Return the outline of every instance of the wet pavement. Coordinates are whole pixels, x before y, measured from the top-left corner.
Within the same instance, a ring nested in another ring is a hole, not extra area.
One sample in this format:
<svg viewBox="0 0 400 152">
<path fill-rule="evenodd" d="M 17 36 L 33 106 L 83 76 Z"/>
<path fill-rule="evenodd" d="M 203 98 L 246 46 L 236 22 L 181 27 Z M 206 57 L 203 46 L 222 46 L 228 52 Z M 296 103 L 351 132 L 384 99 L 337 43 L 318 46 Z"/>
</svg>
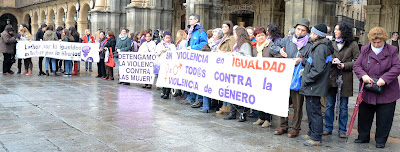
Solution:
<svg viewBox="0 0 400 152">
<path fill-rule="evenodd" d="M 83 72 L 78 76 L 69 77 L 37 76 L 37 60 L 34 60 L 34 75 L 30 76 L 18 75 L 0 75 L 0 152 L 7 151 L 14 152 L 35 151 L 158 151 L 254 151 L 377 151 L 374 139 L 368 144 L 353 144 L 354 140 L 357 136 L 357 123 L 355 124 L 353 132 L 348 141 L 338 138 L 337 125 L 332 136 L 323 136 L 323 144 L 317 147 L 304 147 L 301 138 L 289 138 L 285 135 L 279 136 L 272 134 L 278 126 L 278 117 L 273 117 L 271 128 L 263 128 L 251 124 L 257 119 L 251 117 L 245 122 L 241 123 L 236 120 L 223 120 L 224 114 L 215 114 L 214 110 L 206 114 L 192 108 L 188 105 L 183 105 L 175 98 L 166 100 L 160 99 L 160 91 L 144 89 L 139 85 L 126 86 L 117 84 L 117 81 L 108 81 L 96 78 L 96 73 L 89 73 Z M 389 140 L 384 151 L 398 151 L 400 147 L 400 106 L 397 104 L 395 118 Z M 356 97 L 351 97 L 349 105 L 349 117 L 351 117 Z M 300 134 L 304 135 L 308 129 L 306 118 L 304 118 Z M 354 90 L 356 95 L 358 87 L 357 83 Z M 12 68 L 16 72 L 16 63 Z M 373 127 L 371 137 L 376 128 Z M 95 64 L 93 64 L 94 70 L 97 70 Z"/>
</svg>

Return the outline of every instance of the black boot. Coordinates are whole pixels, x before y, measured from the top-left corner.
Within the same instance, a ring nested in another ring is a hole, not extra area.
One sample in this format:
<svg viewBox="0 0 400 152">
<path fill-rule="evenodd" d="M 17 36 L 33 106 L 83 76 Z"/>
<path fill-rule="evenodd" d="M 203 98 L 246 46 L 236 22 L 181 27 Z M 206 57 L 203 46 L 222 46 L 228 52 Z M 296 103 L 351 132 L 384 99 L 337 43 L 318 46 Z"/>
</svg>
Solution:
<svg viewBox="0 0 400 152">
<path fill-rule="evenodd" d="M 225 120 L 237 119 L 236 118 L 236 107 L 235 109 L 234 105 L 232 105 L 229 115 L 223 118 Z"/>
<path fill-rule="evenodd" d="M 239 119 L 238 122 L 242 122 L 246 121 L 246 112 L 242 112 L 244 113 L 240 113 Z"/>
</svg>

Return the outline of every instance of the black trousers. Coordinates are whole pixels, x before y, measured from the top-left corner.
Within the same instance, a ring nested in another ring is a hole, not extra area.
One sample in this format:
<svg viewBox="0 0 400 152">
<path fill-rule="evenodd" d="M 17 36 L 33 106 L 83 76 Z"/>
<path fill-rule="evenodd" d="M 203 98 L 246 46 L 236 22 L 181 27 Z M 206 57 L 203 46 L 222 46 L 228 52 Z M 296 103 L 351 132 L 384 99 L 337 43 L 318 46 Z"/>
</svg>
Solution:
<svg viewBox="0 0 400 152">
<path fill-rule="evenodd" d="M 104 59 L 99 59 L 101 60 L 97 63 L 98 69 L 98 76 L 102 77 L 106 77 L 106 75 L 105 64 Z"/>
<path fill-rule="evenodd" d="M 12 62 L 12 55 L 14 54 L 4 53 L 3 54 L 4 58 L 3 63 L 3 73 L 7 73 L 11 72 Z"/>
<path fill-rule="evenodd" d="M 172 88 L 167 88 L 163 87 L 162 89 L 163 93 L 163 95 L 165 95 L 169 96 L 171 89 Z"/>
<path fill-rule="evenodd" d="M 312 140 L 316 141 L 320 141 L 322 140 L 323 126 L 323 121 L 321 109 L 321 105 L 320 98 L 322 97 L 316 96 L 305 96 L 306 100 L 306 108 L 309 125 L 309 129 L 308 134 L 311 138 Z"/>
<path fill-rule="evenodd" d="M 44 57 L 39 57 L 39 63 L 38 64 L 39 68 L 39 72 L 43 72 L 42 67 Z M 51 64 L 50 63 L 50 65 L 51 65 Z"/>
<path fill-rule="evenodd" d="M 260 111 L 259 112 L 259 118 L 262 120 L 266 120 L 270 122 L 272 118 L 272 115 L 271 114 Z"/>
<path fill-rule="evenodd" d="M 24 62 L 25 70 L 32 70 L 33 68 L 33 66 L 31 58 L 28 58 L 24 59 Z"/>
<path fill-rule="evenodd" d="M 21 72 L 22 64 L 22 59 L 18 59 L 17 65 L 18 67 L 18 72 Z"/>
<path fill-rule="evenodd" d="M 374 114 L 376 114 L 376 132 L 375 139 L 376 143 L 383 144 L 385 144 L 389 135 L 392 126 L 395 109 L 396 105 L 396 101 L 391 103 L 385 104 L 379 104 L 375 105 L 369 104 L 362 102 L 359 107 L 358 120 L 358 133 L 359 131 L 358 139 L 364 140 L 368 140 L 369 142 L 370 136 L 370 132 L 372 124 L 374 118 Z"/>
</svg>

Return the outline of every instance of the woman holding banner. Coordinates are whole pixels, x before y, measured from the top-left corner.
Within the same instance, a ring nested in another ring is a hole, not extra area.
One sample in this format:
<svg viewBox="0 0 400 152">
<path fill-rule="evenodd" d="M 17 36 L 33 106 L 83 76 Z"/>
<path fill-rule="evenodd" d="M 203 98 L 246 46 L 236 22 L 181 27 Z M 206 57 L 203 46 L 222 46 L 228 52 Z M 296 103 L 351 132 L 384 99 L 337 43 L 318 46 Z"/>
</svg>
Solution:
<svg viewBox="0 0 400 152">
<path fill-rule="evenodd" d="M 47 28 L 46 32 L 44 33 L 43 40 L 46 41 L 56 41 L 58 40 L 58 36 L 57 36 L 56 32 L 53 31 L 54 28 L 53 25 L 48 25 Z M 51 61 L 53 74 L 55 76 L 59 76 L 56 72 L 56 59 L 52 58 L 46 57 L 45 64 L 46 75 L 49 76 L 49 61 Z"/>
<path fill-rule="evenodd" d="M 121 52 L 127 52 L 131 50 L 131 40 L 128 35 L 127 33 L 127 29 L 123 28 L 122 30 L 121 28 L 120 34 L 117 39 L 117 42 L 115 46 L 116 52 L 114 52 L 114 61 L 118 70 L 118 53 Z M 118 84 L 130 85 L 130 83 L 124 82 L 118 82 Z"/>
<path fill-rule="evenodd" d="M 144 52 L 142 53 L 147 52 L 154 53 L 156 48 L 156 43 L 153 41 L 151 41 L 152 37 L 151 33 L 149 32 L 148 31 L 145 35 L 145 39 L 146 41 L 142 43 L 140 47 L 138 52 Z M 152 88 L 152 84 L 145 84 L 145 85 L 141 87 L 146 88 L 150 89 Z"/>
<path fill-rule="evenodd" d="M 178 30 L 176 36 L 176 50 L 186 49 L 187 39 L 187 35 L 185 31 L 183 30 Z M 185 97 L 186 94 L 184 93 L 182 93 L 182 91 L 178 89 L 175 89 L 175 94 L 172 96 L 176 97 L 178 96 Z"/>
<path fill-rule="evenodd" d="M 20 41 L 31 41 L 32 39 L 32 35 L 31 35 L 26 27 L 20 27 L 19 30 L 20 37 Z M 32 72 L 33 66 L 31 58 L 25 58 L 24 61 L 25 68 L 25 72 L 21 74 L 29 75 L 32 75 Z"/>
<path fill-rule="evenodd" d="M 237 27 L 239 28 L 236 28 L 234 34 L 234 38 L 236 41 L 233 46 L 233 54 L 234 56 L 238 56 L 251 57 L 252 51 L 251 42 L 247 32 L 245 28 L 241 27 Z M 229 115 L 224 118 L 225 120 L 236 119 L 236 111 L 239 111 L 240 115 L 239 120 L 237 121 L 242 122 L 246 121 L 246 115 L 249 110 L 248 108 L 240 106 L 234 105 L 232 103 Z"/>
<path fill-rule="evenodd" d="M 74 37 L 70 34 L 70 30 L 68 29 L 64 29 L 63 33 L 62 34 L 62 41 L 69 42 L 74 42 Z M 70 60 L 65 60 L 65 71 L 64 76 L 71 76 L 72 72 L 72 61 Z"/>
<path fill-rule="evenodd" d="M 115 48 L 116 42 L 114 34 L 114 32 L 110 31 L 107 32 L 108 37 L 104 45 L 104 49 L 105 47 L 107 52 L 108 51 L 109 52 L 111 48 L 111 52 L 114 52 Z M 114 80 L 113 73 L 113 67 L 107 66 L 106 64 L 106 76 L 105 80 Z M 105 59 L 105 61 L 107 57 L 107 62 L 110 58 L 109 57 L 109 54 L 108 56 L 106 52 Z"/>
<path fill-rule="evenodd" d="M 176 49 L 175 45 L 171 42 L 172 40 L 171 36 L 171 32 L 169 31 L 164 31 L 163 36 L 163 40 L 159 43 L 157 45 L 155 51 L 156 55 L 158 56 L 157 61 L 158 62 L 157 64 L 159 65 L 164 62 L 162 62 L 166 57 L 165 55 L 167 51 L 176 51 Z M 161 96 L 161 98 L 166 99 L 168 99 L 170 94 L 171 88 L 167 88 L 163 87 L 162 89 L 163 93 Z M 154 81 L 156 82 L 156 78 Z"/>
<path fill-rule="evenodd" d="M 101 78 L 105 79 L 106 77 L 105 63 L 104 61 L 105 55 L 104 44 L 106 43 L 107 39 L 105 35 L 105 32 L 101 31 L 100 33 L 99 31 L 99 37 L 100 39 L 98 41 L 100 45 L 99 53 L 100 61 L 97 63 L 98 67 L 98 74 L 97 78 Z"/>
</svg>

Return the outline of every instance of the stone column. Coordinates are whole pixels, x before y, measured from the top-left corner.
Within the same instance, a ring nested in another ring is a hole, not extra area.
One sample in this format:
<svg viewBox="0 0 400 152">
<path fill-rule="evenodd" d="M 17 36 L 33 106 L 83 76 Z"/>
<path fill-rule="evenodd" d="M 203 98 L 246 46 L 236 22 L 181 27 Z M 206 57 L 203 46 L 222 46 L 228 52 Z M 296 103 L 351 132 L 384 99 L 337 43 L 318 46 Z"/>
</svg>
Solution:
<svg viewBox="0 0 400 152">
<path fill-rule="evenodd" d="M 200 24 L 203 25 L 203 26 L 206 30 L 210 28 L 209 26 L 210 24 L 209 25 L 210 19 L 209 21 L 210 15 L 210 7 L 212 4 L 213 3 L 209 3 L 207 0 L 203 0 L 205 1 L 199 2 L 194 4 L 195 8 L 195 12 L 200 16 Z"/>
<path fill-rule="evenodd" d="M 210 10 L 210 19 L 209 28 L 214 28 L 221 27 L 222 21 L 223 23 L 221 16 L 222 18 L 222 13 L 223 5 L 220 0 L 213 0 L 213 3 Z"/>
<path fill-rule="evenodd" d="M 96 0 L 94 10 L 104 10 L 105 6 L 106 5 L 105 0 Z"/>
<path fill-rule="evenodd" d="M 362 44 L 366 44 L 368 43 L 368 39 L 367 36 L 369 32 L 370 29 L 377 26 L 381 26 L 380 24 L 380 20 L 381 14 L 380 16 L 382 5 L 367 5 L 366 7 L 365 5 L 366 14 L 366 18 L 365 33 L 362 39 Z"/>
<path fill-rule="evenodd" d="M 35 39 L 36 38 L 36 34 L 38 30 L 40 25 L 39 26 L 36 22 L 32 22 L 31 25 L 31 30 L 32 38 Z"/>
<path fill-rule="evenodd" d="M 87 27 L 88 21 L 78 21 L 77 24 L 77 30 L 80 35 L 81 36 L 85 35 L 85 31 Z"/>
</svg>

